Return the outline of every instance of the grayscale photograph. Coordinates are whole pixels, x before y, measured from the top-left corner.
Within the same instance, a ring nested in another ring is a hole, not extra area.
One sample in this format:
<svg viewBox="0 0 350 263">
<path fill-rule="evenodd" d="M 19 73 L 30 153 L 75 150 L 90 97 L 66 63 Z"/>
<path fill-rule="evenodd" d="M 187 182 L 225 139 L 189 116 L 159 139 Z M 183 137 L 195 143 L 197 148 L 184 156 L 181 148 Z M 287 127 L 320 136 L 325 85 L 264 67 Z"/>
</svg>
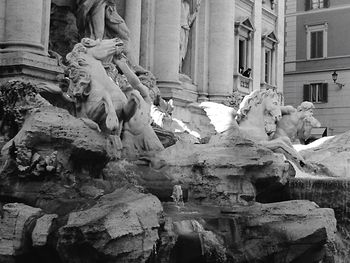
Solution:
<svg viewBox="0 0 350 263">
<path fill-rule="evenodd" d="M 350 0 L 0 0 L 0 263 L 350 263 Z"/>
</svg>

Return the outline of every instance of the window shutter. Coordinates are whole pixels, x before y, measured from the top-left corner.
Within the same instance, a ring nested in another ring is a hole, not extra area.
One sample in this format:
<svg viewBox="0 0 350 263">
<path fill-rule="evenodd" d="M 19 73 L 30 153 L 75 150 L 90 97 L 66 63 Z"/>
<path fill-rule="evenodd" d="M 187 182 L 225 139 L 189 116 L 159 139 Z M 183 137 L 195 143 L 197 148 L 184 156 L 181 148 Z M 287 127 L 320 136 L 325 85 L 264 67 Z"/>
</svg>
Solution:
<svg viewBox="0 0 350 263">
<path fill-rule="evenodd" d="M 317 47 L 317 52 L 316 57 L 318 58 L 322 58 L 324 56 L 323 53 L 323 31 L 318 31 L 316 35 L 317 37 L 316 43 Z"/>
<path fill-rule="evenodd" d="M 303 89 L 303 101 L 310 101 L 310 85 L 308 84 L 304 84 Z"/>
<path fill-rule="evenodd" d="M 324 6 L 325 8 L 329 8 L 330 6 L 330 0 L 324 0 Z"/>
<path fill-rule="evenodd" d="M 307 11 L 311 9 L 312 1 L 313 0 L 305 0 L 305 10 Z"/>
<path fill-rule="evenodd" d="M 317 40 L 316 33 L 318 32 L 311 32 L 310 35 L 310 58 L 316 58 L 317 54 L 316 52 L 317 50 Z"/>
<path fill-rule="evenodd" d="M 322 88 L 322 97 L 323 95 L 322 102 L 323 102 L 327 103 L 328 101 L 328 83 L 323 83 Z"/>
</svg>

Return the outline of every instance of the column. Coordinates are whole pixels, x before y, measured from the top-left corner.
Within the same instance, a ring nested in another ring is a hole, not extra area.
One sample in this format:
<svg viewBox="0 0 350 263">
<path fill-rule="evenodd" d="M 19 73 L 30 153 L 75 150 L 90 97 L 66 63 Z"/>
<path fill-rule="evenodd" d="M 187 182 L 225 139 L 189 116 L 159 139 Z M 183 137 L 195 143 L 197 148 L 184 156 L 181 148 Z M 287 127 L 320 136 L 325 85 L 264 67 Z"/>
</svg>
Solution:
<svg viewBox="0 0 350 263">
<path fill-rule="evenodd" d="M 207 101 L 208 99 L 209 90 L 208 89 L 209 85 L 208 81 L 209 81 L 208 73 L 209 67 L 208 60 L 209 40 L 208 42 L 209 34 L 209 0 L 202 0 L 200 10 L 198 16 L 198 56 L 197 79 L 198 89 L 197 87 L 198 95 L 198 102 Z"/>
<path fill-rule="evenodd" d="M 39 81 L 57 82 L 57 75 L 63 73 L 63 69 L 58 66 L 57 60 L 48 57 L 49 28 L 50 22 L 50 14 L 51 0 L 0 0 L 0 77 L 2 80 L 18 78 Z"/>
<path fill-rule="evenodd" d="M 127 25 L 130 32 L 130 37 L 132 44 L 134 56 L 136 60 L 137 63 L 139 63 L 140 51 L 140 46 L 141 24 L 141 8 L 142 0 L 127 0 L 125 4 L 125 19 L 126 25 Z"/>
<path fill-rule="evenodd" d="M 262 38 L 262 2 L 260 1 L 254 1 L 254 20 L 253 22 L 255 26 L 254 36 L 253 55 L 252 75 L 253 79 L 253 90 L 260 89 L 260 85 L 263 78 L 264 78 L 264 74 L 262 74 L 262 71 L 264 71 L 264 64 L 262 64 L 262 57 L 260 57 L 265 55 L 261 53 L 263 52 L 261 40 Z"/>
<path fill-rule="evenodd" d="M 285 33 L 284 29 L 285 21 L 284 23 L 285 15 L 285 0 L 279 0 L 277 3 L 277 10 L 278 8 L 277 15 L 278 15 L 277 22 L 277 38 L 279 42 L 276 45 L 277 52 L 276 57 L 277 62 L 276 65 L 277 70 L 276 71 L 276 75 L 277 79 L 276 80 L 277 90 L 282 92 L 283 91 L 283 87 L 284 65 L 284 39 Z"/>
<path fill-rule="evenodd" d="M 211 101 L 223 101 L 233 90 L 234 57 L 235 44 L 234 41 L 234 25 L 235 1 L 229 0 L 208 0 L 210 4 L 209 6 L 210 10 L 209 35 L 209 97 Z"/>
<path fill-rule="evenodd" d="M 48 48 L 49 25 L 50 7 L 50 0 L 0 0 L 2 8 L 0 17 L 2 17 L 0 29 L 3 32 L 0 35 L 0 52 L 26 51 L 37 54 L 46 55 Z"/>
<path fill-rule="evenodd" d="M 141 66 L 153 72 L 154 70 L 154 45 L 155 23 L 155 0 L 142 0 L 141 23 L 141 31 L 140 60 L 139 62 Z"/>
<path fill-rule="evenodd" d="M 179 52 L 180 30 L 181 0 L 156 0 L 155 31 L 154 63 L 154 73 L 158 80 L 158 85 L 164 97 L 172 97 L 173 89 L 180 89 L 179 76 L 178 67 L 179 69 Z"/>
</svg>

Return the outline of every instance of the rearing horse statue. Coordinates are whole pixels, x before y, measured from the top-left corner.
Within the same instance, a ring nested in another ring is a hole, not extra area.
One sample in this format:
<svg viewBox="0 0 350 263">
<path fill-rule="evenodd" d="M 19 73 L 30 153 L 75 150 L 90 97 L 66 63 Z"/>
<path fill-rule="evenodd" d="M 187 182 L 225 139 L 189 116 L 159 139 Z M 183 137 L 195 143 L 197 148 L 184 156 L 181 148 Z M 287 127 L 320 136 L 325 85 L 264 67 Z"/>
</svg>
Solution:
<svg viewBox="0 0 350 263">
<path fill-rule="evenodd" d="M 275 131 L 276 127 L 276 122 L 280 119 L 282 115 L 279 103 L 279 96 L 275 90 L 257 90 L 246 96 L 241 103 L 238 111 L 237 111 L 230 107 L 224 106 L 226 105 L 210 102 L 202 102 L 200 105 L 206 112 L 211 122 L 214 126 L 217 132 L 222 133 L 231 130 L 239 130 L 247 137 L 255 141 L 260 142 L 269 141 L 269 135 Z"/>
<path fill-rule="evenodd" d="M 75 45 L 72 51 L 66 57 L 69 64 L 68 68 L 70 83 L 68 90 L 68 94 L 72 97 L 76 99 L 77 111 L 77 117 L 82 117 L 90 119 L 100 125 L 102 129 L 105 128 L 110 131 L 120 130 L 119 120 L 127 121 L 132 117 L 136 110 L 139 99 L 132 95 L 128 100 L 125 95 L 117 84 L 108 76 L 102 62 L 112 61 L 113 57 L 119 55 L 122 51 L 122 47 L 123 43 L 118 39 L 100 40 L 95 40 L 84 38 L 81 42 Z"/>
</svg>

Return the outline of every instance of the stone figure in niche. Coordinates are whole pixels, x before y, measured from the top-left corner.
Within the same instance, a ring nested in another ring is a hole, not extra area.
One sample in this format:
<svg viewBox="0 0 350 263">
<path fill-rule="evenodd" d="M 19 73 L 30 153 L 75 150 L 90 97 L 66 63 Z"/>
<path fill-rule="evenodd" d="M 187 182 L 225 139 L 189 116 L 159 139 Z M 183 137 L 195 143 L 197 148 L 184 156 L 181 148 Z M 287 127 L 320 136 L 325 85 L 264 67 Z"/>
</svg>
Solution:
<svg viewBox="0 0 350 263">
<path fill-rule="evenodd" d="M 187 53 L 188 45 L 189 40 L 190 30 L 197 16 L 200 7 L 201 1 L 202 0 L 195 0 L 195 5 L 193 9 L 193 12 L 191 12 L 191 6 L 189 2 L 189 0 L 182 0 L 181 5 L 181 15 L 180 24 L 181 28 L 180 31 L 180 43 L 179 72 L 182 72 L 182 65 Z"/>
<path fill-rule="evenodd" d="M 77 25 L 80 33 L 92 39 L 111 39 L 117 37 L 121 39 L 124 43 L 123 50 L 132 66 L 136 70 L 144 70 L 136 64 L 136 60 L 132 51 L 132 47 L 129 30 L 123 18 L 117 13 L 116 0 L 76 0 L 77 10 Z"/>
<path fill-rule="evenodd" d="M 314 106 L 312 102 L 304 101 L 296 109 L 291 106 L 281 106 L 282 114 L 282 119 L 278 123 L 276 132 L 273 138 L 284 138 L 288 144 L 292 144 L 292 142 L 298 142 L 298 140 L 303 141 L 309 138 L 311 131 L 313 127 L 320 127 L 321 125 L 318 120 L 314 118 L 313 113 Z"/>
</svg>

